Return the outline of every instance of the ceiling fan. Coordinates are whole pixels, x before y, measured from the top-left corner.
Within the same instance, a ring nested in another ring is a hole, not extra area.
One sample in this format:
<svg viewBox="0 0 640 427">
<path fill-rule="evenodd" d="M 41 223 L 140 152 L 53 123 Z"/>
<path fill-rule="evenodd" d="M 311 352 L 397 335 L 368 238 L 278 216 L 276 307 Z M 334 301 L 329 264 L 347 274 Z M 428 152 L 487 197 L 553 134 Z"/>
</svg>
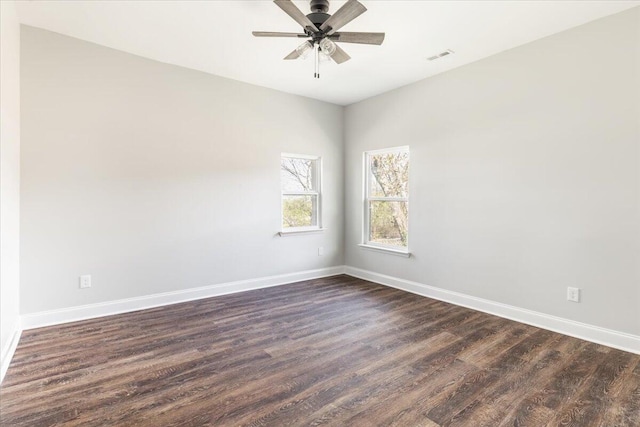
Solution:
<svg viewBox="0 0 640 427">
<path fill-rule="evenodd" d="M 274 0 L 275 4 L 302 26 L 304 33 L 254 31 L 252 34 L 257 37 L 283 37 L 304 38 L 308 39 L 283 59 L 288 60 L 306 57 L 310 51 L 314 51 L 315 63 L 315 70 L 314 77 L 319 79 L 319 56 L 321 52 L 339 64 L 351 59 L 349 55 L 335 43 L 337 42 L 381 45 L 386 33 L 358 32 L 336 32 L 341 28 L 367 10 L 358 0 L 349 0 L 332 15 L 328 14 L 329 6 L 329 0 L 310 0 L 311 13 L 306 15 L 290 0 Z"/>
</svg>

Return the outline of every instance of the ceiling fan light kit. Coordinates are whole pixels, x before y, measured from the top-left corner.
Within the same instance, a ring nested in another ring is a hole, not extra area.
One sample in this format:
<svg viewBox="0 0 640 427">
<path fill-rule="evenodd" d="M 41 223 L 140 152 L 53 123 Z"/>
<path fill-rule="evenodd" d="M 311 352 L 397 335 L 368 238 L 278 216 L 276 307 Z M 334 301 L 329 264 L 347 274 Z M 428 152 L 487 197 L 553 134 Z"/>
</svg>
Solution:
<svg viewBox="0 0 640 427">
<path fill-rule="evenodd" d="M 336 32 L 341 28 L 359 16 L 367 10 L 358 0 L 349 0 L 331 16 L 328 12 L 329 8 L 329 0 L 310 0 L 311 13 L 306 15 L 290 0 L 274 0 L 275 4 L 302 26 L 304 33 L 292 33 L 255 31 L 251 34 L 257 37 L 286 37 L 309 38 L 283 59 L 290 60 L 307 57 L 310 51 L 314 52 L 315 67 L 314 78 L 320 78 L 319 65 L 321 52 L 338 64 L 345 62 L 351 58 L 336 42 L 379 45 L 384 41 L 385 33 L 351 32 Z"/>
<path fill-rule="evenodd" d="M 337 46 L 335 43 L 328 38 L 324 38 L 319 42 L 319 46 L 323 53 L 324 53 L 329 56 L 332 56 L 336 50 Z"/>
<path fill-rule="evenodd" d="M 298 58 L 305 59 L 308 57 L 309 52 L 312 50 L 314 45 L 308 41 L 305 41 L 304 43 L 297 47 L 295 51 L 297 55 L 295 58 L 284 58 L 287 59 L 294 59 Z"/>
</svg>

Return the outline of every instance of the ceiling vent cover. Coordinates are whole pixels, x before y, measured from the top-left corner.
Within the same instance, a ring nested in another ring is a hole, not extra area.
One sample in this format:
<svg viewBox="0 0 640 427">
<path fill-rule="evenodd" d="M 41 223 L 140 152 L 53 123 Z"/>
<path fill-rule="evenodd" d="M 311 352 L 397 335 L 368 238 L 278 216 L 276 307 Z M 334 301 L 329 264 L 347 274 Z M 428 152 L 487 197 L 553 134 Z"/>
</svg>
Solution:
<svg viewBox="0 0 640 427">
<path fill-rule="evenodd" d="M 448 49 L 436 55 L 427 58 L 427 60 L 432 61 L 446 56 L 450 55 L 454 53 L 454 51 L 450 49 Z"/>
</svg>

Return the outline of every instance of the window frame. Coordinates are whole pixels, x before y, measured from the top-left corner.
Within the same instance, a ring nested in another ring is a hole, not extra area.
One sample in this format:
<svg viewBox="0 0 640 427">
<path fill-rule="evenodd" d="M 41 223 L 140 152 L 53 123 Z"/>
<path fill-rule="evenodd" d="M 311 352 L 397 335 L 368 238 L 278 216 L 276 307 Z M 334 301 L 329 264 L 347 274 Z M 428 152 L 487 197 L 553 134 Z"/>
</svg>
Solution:
<svg viewBox="0 0 640 427">
<path fill-rule="evenodd" d="M 282 172 L 282 160 L 285 158 L 309 160 L 313 161 L 315 165 L 313 169 L 313 181 L 316 187 L 314 191 L 285 191 L 283 187 L 282 176 L 280 179 L 280 188 L 281 192 L 280 201 L 280 231 L 279 236 L 311 233 L 324 231 L 322 223 L 322 157 L 315 155 L 288 153 L 281 153 L 280 160 L 280 175 Z M 315 196 L 317 201 L 315 211 L 316 221 L 316 225 L 297 227 L 284 227 L 284 200 L 285 196 Z"/>
<path fill-rule="evenodd" d="M 406 257 L 410 257 L 409 244 L 409 237 L 410 239 L 408 215 L 407 213 L 407 241 L 406 246 L 401 247 L 375 242 L 370 240 L 371 232 L 371 226 L 370 203 L 376 201 L 395 202 L 404 202 L 409 204 L 409 194 L 405 197 L 369 197 L 371 184 L 370 179 L 372 176 L 370 159 L 373 155 L 405 152 L 409 154 L 409 171 L 411 167 L 410 164 L 411 159 L 409 146 L 395 147 L 365 151 L 363 154 L 363 212 L 362 242 L 359 246 L 366 249 L 370 249 L 375 251 L 389 253 Z M 410 179 L 408 179 L 407 186 L 407 190 L 409 189 Z"/>
</svg>

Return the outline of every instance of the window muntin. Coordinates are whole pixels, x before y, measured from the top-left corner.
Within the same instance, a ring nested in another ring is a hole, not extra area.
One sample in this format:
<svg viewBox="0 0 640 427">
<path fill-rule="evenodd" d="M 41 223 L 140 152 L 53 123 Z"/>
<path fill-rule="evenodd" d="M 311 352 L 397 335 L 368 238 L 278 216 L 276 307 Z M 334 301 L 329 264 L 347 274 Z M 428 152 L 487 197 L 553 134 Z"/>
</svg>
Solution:
<svg viewBox="0 0 640 427">
<path fill-rule="evenodd" d="M 365 152 L 365 207 L 364 244 L 402 250 L 408 250 L 408 207 L 409 159 L 409 147 L 404 147 L 390 149 Z"/>
<path fill-rule="evenodd" d="M 282 154 L 280 173 L 281 177 L 282 205 L 281 227 L 283 232 L 293 231 L 321 229 L 321 159 L 316 156 L 289 154 Z"/>
</svg>

